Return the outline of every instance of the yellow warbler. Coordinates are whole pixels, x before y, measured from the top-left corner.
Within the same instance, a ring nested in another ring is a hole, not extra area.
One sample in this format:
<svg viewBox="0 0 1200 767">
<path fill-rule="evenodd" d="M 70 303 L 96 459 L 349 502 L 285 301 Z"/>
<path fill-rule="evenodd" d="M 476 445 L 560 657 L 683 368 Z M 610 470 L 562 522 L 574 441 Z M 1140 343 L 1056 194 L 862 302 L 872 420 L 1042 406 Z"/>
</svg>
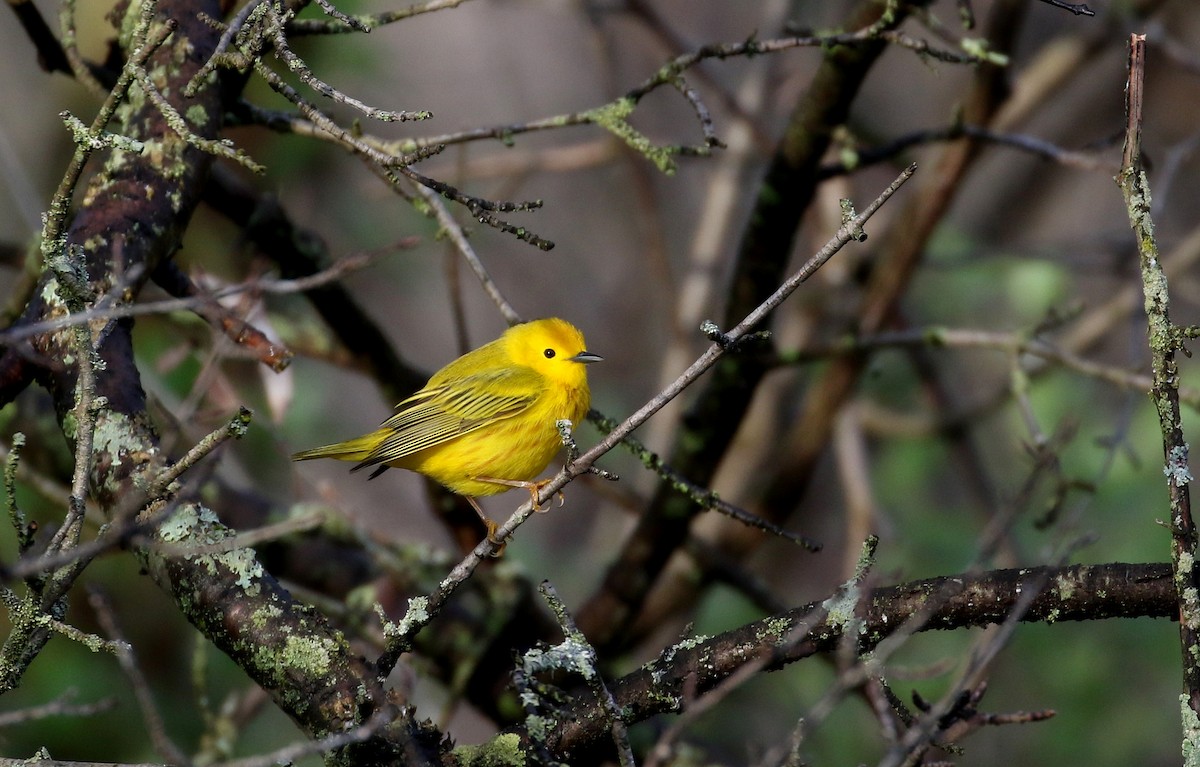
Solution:
<svg viewBox="0 0 1200 767">
<path fill-rule="evenodd" d="M 374 466 L 406 468 L 431 478 L 455 493 L 465 496 L 487 526 L 490 539 L 497 525 L 484 515 L 474 497 L 493 495 L 517 486 L 528 489 L 536 504 L 539 483 L 530 481 L 548 465 L 562 445 L 555 421 L 566 418 L 577 425 L 589 408 L 590 398 L 585 365 L 603 358 L 586 350 L 582 333 L 563 319 L 547 318 L 512 326 L 501 337 L 463 355 L 436 372 L 422 389 L 396 406 L 397 412 L 374 431 L 350 440 L 296 453 L 293 461 L 327 457 L 357 462 L 352 471 Z"/>
</svg>

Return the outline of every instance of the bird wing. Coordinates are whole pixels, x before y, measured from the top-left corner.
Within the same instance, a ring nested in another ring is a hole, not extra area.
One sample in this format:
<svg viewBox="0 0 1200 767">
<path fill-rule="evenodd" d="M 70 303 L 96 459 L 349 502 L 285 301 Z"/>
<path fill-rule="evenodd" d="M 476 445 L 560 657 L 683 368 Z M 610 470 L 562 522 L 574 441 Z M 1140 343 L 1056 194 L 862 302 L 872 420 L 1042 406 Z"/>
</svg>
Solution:
<svg viewBox="0 0 1200 767">
<path fill-rule="evenodd" d="M 397 412 L 378 429 L 387 433 L 367 459 L 358 464 L 355 469 L 391 462 L 421 450 L 438 445 L 488 425 L 521 413 L 533 404 L 545 388 L 545 379 L 530 368 L 512 367 L 508 369 L 482 371 L 459 377 L 443 384 L 426 388 L 397 405 Z"/>
</svg>

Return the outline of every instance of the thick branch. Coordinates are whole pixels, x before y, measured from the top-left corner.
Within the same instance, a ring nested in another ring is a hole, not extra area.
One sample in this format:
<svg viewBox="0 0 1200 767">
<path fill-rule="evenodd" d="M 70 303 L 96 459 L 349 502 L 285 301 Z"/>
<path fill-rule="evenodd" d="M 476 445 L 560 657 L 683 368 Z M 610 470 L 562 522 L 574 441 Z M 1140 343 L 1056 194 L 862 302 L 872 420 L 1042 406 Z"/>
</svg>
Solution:
<svg viewBox="0 0 1200 767">
<path fill-rule="evenodd" d="M 1056 622 L 1136 617 L 1175 617 L 1177 610 L 1169 565 L 1156 563 L 1027 568 L 943 577 L 871 590 L 856 601 L 854 593 L 807 605 L 741 627 L 703 641 L 690 640 L 664 650 L 659 658 L 609 686 L 619 710 L 624 711 L 626 723 L 641 721 L 660 713 L 682 710 L 689 695 L 704 693 L 748 663 L 760 663 L 767 657 L 766 669 L 775 669 L 815 654 L 837 650 L 848 625 L 859 633 L 858 652 L 867 652 L 894 633 L 986 626 L 1002 622 L 1031 589 L 1038 591 L 1020 620 L 1027 622 Z M 560 724 L 546 741 L 554 754 L 564 759 L 610 734 L 604 705 L 584 696 L 573 708 L 571 720 Z M 852 613 L 860 623 L 849 621 Z"/>
<path fill-rule="evenodd" d="M 322 617 L 298 604 L 263 568 L 249 549 L 221 551 L 219 545 L 232 535 L 207 507 L 182 503 L 137 552 L 147 570 L 201 632 L 236 661 L 310 737 L 357 732 L 340 755 L 351 762 L 425 764 L 438 752 L 438 734 L 427 742 L 376 681 L 374 671 Z M 130 99 L 116 111 L 116 132 L 153 151 L 112 151 L 103 169 L 91 179 L 63 243 L 61 255 L 82 278 L 81 292 L 92 306 L 119 306 L 134 299 L 155 268 L 173 254 L 203 190 L 211 157 L 169 126 L 154 100 Z M 95 447 L 90 478 L 91 495 L 109 517 L 121 517 L 140 509 L 147 514 L 171 501 L 172 488 L 162 487 L 166 497 L 149 496 L 168 466 L 151 423 L 133 350 L 131 318 L 99 320 L 88 324 L 102 362 L 96 369 Z M 216 138 L 226 106 L 241 83 L 221 77 L 208 78 L 192 99 L 181 94 L 217 44 L 218 33 L 201 18 L 221 16 L 216 0 L 161 0 L 153 25 L 176 23 L 174 35 L 147 61 L 146 72 L 177 113 L 186 116 L 189 131 L 202 139 Z M 34 367 L 37 380 L 51 392 L 67 439 L 73 439 L 78 365 L 71 344 L 74 327 L 37 335 L 28 341 L 27 365 Z M 57 296 L 55 272 L 46 268 L 41 284 L 17 325 L 32 324 L 64 315 L 69 310 Z M 213 553 L 179 553 L 187 545 L 217 546 Z"/>
</svg>

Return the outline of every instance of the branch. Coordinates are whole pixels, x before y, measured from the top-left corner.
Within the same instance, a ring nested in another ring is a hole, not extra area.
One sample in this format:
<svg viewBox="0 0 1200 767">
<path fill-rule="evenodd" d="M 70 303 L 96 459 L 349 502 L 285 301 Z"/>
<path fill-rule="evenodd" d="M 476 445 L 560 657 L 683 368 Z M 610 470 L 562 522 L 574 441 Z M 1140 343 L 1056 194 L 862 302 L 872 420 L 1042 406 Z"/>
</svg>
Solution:
<svg viewBox="0 0 1200 767">
<path fill-rule="evenodd" d="M 1118 564 L 1028 568 L 957 575 L 874 589 L 862 595 L 850 615 L 826 610 L 827 603 L 812 603 L 710 638 L 698 637 L 665 649 L 655 661 L 608 685 L 627 723 L 643 721 L 657 714 L 679 711 L 687 706 L 686 689 L 701 695 L 766 654 L 771 660 L 764 668 L 774 670 L 819 653 L 835 651 L 850 629 L 857 638 L 857 654 L 866 653 L 899 630 L 925 631 L 981 627 L 1004 622 L 1022 600 L 1030 599 L 1021 621 L 1053 623 L 1135 617 L 1173 618 L 1177 612 L 1169 565 L 1163 564 Z M 608 735 L 607 706 L 586 695 L 576 700 L 571 720 L 558 724 L 546 740 L 552 753 L 560 756 L 580 750 Z"/>
<path fill-rule="evenodd" d="M 1017 363 L 1022 355 L 1029 355 L 1048 363 L 1055 363 L 1082 375 L 1102 381 L 1123 389 L 1147 391 L 1153 387 L 1153 377 L 1142 373 L 1096 362 L 1071 352 L 1052 342 L 1024 333 L 931 326 L 902 331 L 884 332 L 869 336 L 849 336 L 822 344 L 816 344 L 792 351 L 780 352 L 775 364 L 788 365 L 811 363 L 833 357 L 850 356 L 881 348 L 904 347 L 970 349 L 989 349 L 1006 352 Z M 1200 410 L 1200 389 L 1181 387 L 1179 391 L 1181 401 Z"/>
<path fill-rule="evenodd" d="M 1188 464 L 1189 447 L 1183 432 L 1179 393 L 1179 371 L 1176 355 L 1186 339 L 1196 337 L 1198 329 L 1177 327 L 1170 321 L 1168 286 L 1154 234 L 1149 184 L 1142 163 L 1141 139 L 1145 60 L 1145 35 L 1131 35 L 1126 100 L 1127 125 L 1121 173 L 1117 177 L 1138 249 L 1154 384 L 1151 394 L 1159 420 L 1164 453 L 1171 522 L 1173 574 L 1177 592 L 1183 669 L 1184 701 L 1188 710 L 1183 712 L 1184 753 L 1200 754 L 1200 728 L 1195 723 L 1200 715 L 1200 623 L 1200 539 L 1191 512 L 1189 487 L 1192 477 Z"/>
<path fill-rule="evenodd" d="M 205 202 L 242 229 L 244 236 L 279 268 L 282 277 L 294 280 L 306 279 L 335 267 L 324 239 L 315 232 L 297 224 L 273 197 L 261 194 L 235 175 L 216 168 L 205 197 Z M 390 401 L 397 402 L 420 388 L 428 378 L 427 374 L 415 368 L 398 355 L 379 324 L 370 317 L 343 285 L 330 282 L 308 292 L 307 297 L 341 344 L 349 351 L 358 367 L 368 373 L 383 388 Z"/>
<path fill-rule="evenodd" d="M 202 318 L 236 344 L 246 349 L 262 363 L 276 372 L 281 372 L 290 364 L 293 354 L 286 346 L 272 341 L 264 333 L 235 314 L 209 295 L 203 292 L 173 261 L 161 263 L 153 276 L 154 282 L 175 298 L 193 298 L 193 309 Z"/>
<path fill-rule="evenodd" d="M 1076 15 L 1095 16 L 1095 13 L 1085 4 L 1078 4 L 1065 2 L 1062 0 L 1042 0 L 1040 1 L 1061 9 L 1067 10 Z"/>
</svg>

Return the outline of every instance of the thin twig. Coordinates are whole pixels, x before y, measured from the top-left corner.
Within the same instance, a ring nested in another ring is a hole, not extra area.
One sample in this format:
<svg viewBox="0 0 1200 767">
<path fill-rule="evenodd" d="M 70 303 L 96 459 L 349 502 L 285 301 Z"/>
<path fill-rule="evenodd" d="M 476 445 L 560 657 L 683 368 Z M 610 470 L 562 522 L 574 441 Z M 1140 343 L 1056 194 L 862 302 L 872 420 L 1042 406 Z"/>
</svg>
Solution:
<svg viewBox="0 0 1200 767">
<path fill-rule="evenodd" d="M 724 333 L 725 342 L 714 342 L 705 353 L 672 383 L 616 428 L 602 441 L 561 472 L 547 487 L 542 498 L 549 498 L 570 479 L 584 472 L 592 463 L 674 398 L 716 362 L 725 352 L 728 347 L 737 343 L 804 282 L 851 240 L 863 238 L 862 225 L 917 171 L 915 163 L 906 168 L 863 212 L 848 220 L 831 239 L 795 273 L 733 329 Z"/>
<path fill-rule="evenodd" d="M 302 59 L 289 48 L 284 24 L 291 20 L 291 13 L 287 12 L 281 18 L 270 10 L 267 15 L 275 54 L 299 80 L 321 95 L 357 110 L 370 119 L 382 122 L 394 122 L 429 120 L 433 115 L 427 111 L 385 110 L 370 106 L 330 85 L 316 76 Z M 274 9 L 273 5 L 267 7 Z"/>
<path fill-rule="evenodd" d="M 213 301 L 246 293 L 290 294 L 312 290 L 342 279 L 347 275 L 366 267 L 378 257 L 378 251 L 344 257 L 326 269 L 306 277 L 291 279 L 255 279 L 218 289 L 206 294 L 141 303 L 95 307 L 63 317 L 20 326 L 0 332 L 0 344 L 9 344 L 22 339 L 97 320 L 109 320 L 186 310 L 197 311 Z M 400 242 L 399 247 L 406 247 L 415 240 L 407 239 Z"/>
<path fill-rule="evenodd" d="M 87 717 L 112 710 L 117 704 L 116 698 L 105 698 L 92 703 L 71 703 L 76 694 L 76 690 L 69 689 L 56 699 L 47 703 L 7 712 L 0 713 L 0 729 L 57 716 Z"/>
<path fill-rule="evenodd" d="M 868 336 L 848 336 L 844 339 L 781 353 L 777 362 L 782 365 L 803 364 L 880 348 L 907 347 L 970 349 L 991 349 L 1015 355 L 1027 355 L 1058 364 L 1086 376 L 1129 390 L 1148 391 L 1153 387 L 1153 378 L 1147 374 L 1102 364 L 1073 353 L 1053 343 L 1018 332 L 1009 332 L 931 326 L 902 331 L 886 332 Z M 1200 409 L 1200 389 L 1180 387 L 1180 400 Z"/>
<path fill-rule="evenodd" d="M 317 740 L 299 742 L 261 755 L 222 762 L 220 767 L 274 767 L 281 764 L 290 764 L 306 756 L 327 753 L 346 746 L 366 741 L 388 726 L 397 714 L 385 706 L 362 724 L 352 729 L 331 734 Z"/>
<path fill-rule="evenodd" d="M 1040 1 L 1062 9 L 1067 10 L 1076 15 L 1095 16 L 1095 12 L 1090 9 L 1086 4 L 1077 4 L 1064 2 L 1061 0 L 1042 0 Z"/>
<path fill-rule="evenodd" d="M 469 0 L 429 0 L 426 2 L 396 10 L 373 15 L 361 15 L 352 17 L 358 26 L 353 26 L 348 22 L 340 20 L 331 21 L 319 19 L 293 19 L 288 25 L 289 36 L 308 35 L 342 34 L 357 31 L 370 31 L 378 27 L 423 14 L 454 8 Z"/>
<path fill-rule="evenodd" d="M 262 331 L 243 318 L 244 312 L 235 313 L 220 303 L 204 294 L 201 290 L 174 260 L 160 262 L 152 277 L 157 285 L 176 298 L 198 298 L 202 301 L 195 309 L 196 314 L 208 322 L 210 326 L 224 334 L 228 339 L 276 372 L 282 372 L 290 363 L 294 353 L 283 344 L 272 340 Z"/>
<path fill-rule="evenodd" d="M 721 499 L 714 491 L 693 483 L 666 463 L 661 456 L 645 447 L 641 442 L 627 434 L 620 443 L 642 462 L 644 466 L 668 482 L 677 490 L 685 494 L 702 508 L 715 511 L 748 526 L 765 531 L 815 552 L 822 549 L 821 543 L 801 534 L 791 532 L 747 510 Z M 604 435 L 617 428 L 617 422 L 592 409 L 588 414 L 588 418 Z"/>
<path fill-rule="evenodd" d="M 508 324 L 513 325 L 521 322 L 521 316 L 503 295 L 468 240 L 460 225 L 450 213 L 438 195 L 431 189 L 422 185 L 416 185 L 416 192 L 430 208 L 443 231 L 468 264 L 479 280 L 484 290 L 493 301 Z"/>
<path fill-rule="evenodd" d="M 118 663 L 131 686 L 145 725 L 157 752 L 170 763 L 184 767 L 191 765 L 191 761 L 167 733 L 165 724 L 149 684 L 134 655 L 132 647 L 124 636 L 116 619 L 111 602 L 104 593 L 93 586 L 89 591 L 89 602 L 101 627 L 115 644 Z"/>
<path fill-rule="evenodd" d="M 88 141 L 79 142 L 65 174 L 54 194 L 49 210 L 46 215 L 42 235 L 42 253 L 47 256 L 61 252 L 65 246 L 63 235 L 72 197 L 88 160 L 95 148 L 95 141 L 103 132 L 137 75 L 151 56 L 167 39 L 174 31 L 174 23 L 166 23 L 154 29 L 153 33 L 149 34 L 155 6 L 155 2 L 146 2 L 141 19 L 134 33 L 135 37 L 144 41 L 141 46 L 136 48 L 97 114 L 88 130 Z"/>
<path fill-rule="evenodd" d="M 680 87 L 678 77 L 697 64 L 707 60 L 761 55 L 801 47 L 826 47 L 861 44 L 877 37 L 884 28 L 882 24 L 874 24 L 857 31 L 829 36 L 798 36 L 767 40 L 751 39 L 735 43 L 710 44 L 677 56 L 664 64 L 652 75 L 628 91 L 615 102 L 579 112 L 562 114 L 525 122 L 474 129 L 454 133 L 408 139 L 398 143 L 408 151 L 423 148 L 490 139 L 508 142 L 516 135 L 545 130 L 554 130 L 573 125 L 599 124 L 604 116 L 624 102 L 633 105 L 653 91 L 663 86 Z M 706 154 L 716 134 L 703 130 L 706 140 L 703 145 L 696 147 L 674 147 L 675 152 L 687 154 Z M 684 85 L 681 92 L 695 110 L 696 103 Z M 703 111 L 698 113 L 703 125 Z"/>
<path fill-rule="evenodd" d="M 1115 173 L 1118 169 L 1118 162 L 1106 159 L 1094 152 L 1067 149 L 1042 138 L 1025 134 L 1001 132 L 983 126 L 968 124 L 956 124 L 947 127 L 915 131 L 898 137 L 885 144 L 853 150 L 852 159 L 823 165 L 818 171 L 818 177 L 824 179 L 840 176 L 869 166 L 889 161 L 906 150 L 917 146 L 967 137 L 1020 150 L 1065 166 L 1082 170 Z"/>
</svg>

